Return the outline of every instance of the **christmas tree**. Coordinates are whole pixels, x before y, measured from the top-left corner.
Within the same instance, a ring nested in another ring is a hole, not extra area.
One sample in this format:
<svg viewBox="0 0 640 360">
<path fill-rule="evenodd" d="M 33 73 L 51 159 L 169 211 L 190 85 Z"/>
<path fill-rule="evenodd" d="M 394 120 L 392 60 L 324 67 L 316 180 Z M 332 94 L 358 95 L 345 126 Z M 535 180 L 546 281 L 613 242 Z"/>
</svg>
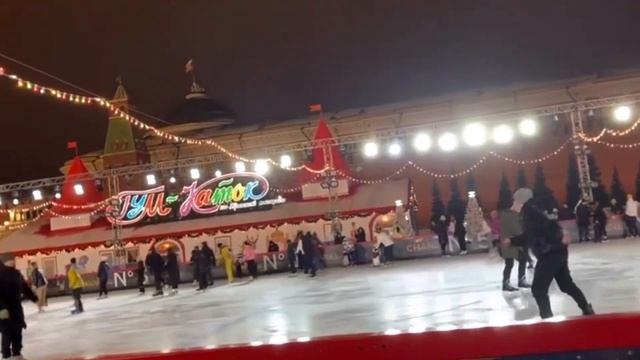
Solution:
<svg viewBox="0 0 640 360">
<path fill-rule="evenodd" d="M 512 204 L 512 194 L 508 182 L 507 178 L 504 172 L 503 172 L 500 184 L 499 193 L 498 203 L 497 208 L 499 210 L 505 210 L 510 208 Z"/>
<path fill-rule="evenodd" d="M 574 209 L 581 197 L 580 183 L 579 176 L 576 159 L 574 155 L 570 153 L 568 160 L 567 180 L 566 187 L 566 204 L 570 209 Z"/>
<path fill-rule="evenodd" d="M 618 171 L 617 167 L 614 166 L 611 184 L 610 191 L 611 199 L 615 201 L 615 205 L 612 200 L 611 207 L 613 212 L 617 214 L 621 213 L 622 208 L 625 204 L 626 200 L 626 193 L 623 185 L 620 180 Z"/>
<path fill-rule="evenodd" d="M 527 186 L 526 175 L 524 167 L 520 164 L 517 169 L 516 180 L 516 184 L 518 189 L 521 188 L 526 188 Z"/>
<path fill-rule="evenodd" d="M 450 185 L 451 197 L 447 205 L 447 213 L 454 218 L 457 223 L 464 221 L 465 213 L 465 207 L 464 202 L 461 198 L 456 178 L 450 178 Z"/>
<path fill-rule="evenodd" d="M 591 182 L 596 185 L 592 188 L 593 194 L 593 199 L 601 205 L 606 206 L 609 204 L 609 197 L 603 184 L 601 180 L 601 173 L 597 165 L 595 158 L 592 153 L 587 155 L 589 167 L 589 171 Z"/>
<path fill-rule="evenodd" d="M 438 220 L 441 216 L 445 214 L 445 207 L 441 197 L 440 191 L 436 180 L 434 178 L 432 188 L 432 215 L 431 219 L 433 223 Z"/>
<path fill-rule="evenodd" d="M 470 193 L 467 205 L 466 212 L 464 220 L 467 233 L 468 237 L 473 241 L 479 241 L 479 235 L 482 234 L 484 227 L 484 222 L 485 222 L 482 211 L 478 203 L 474 193 Z"/>
<path fill-rule="evenodd" d="M 554 197 L 553 192 L 546 184 L 546 180 L 544 175 L 543 168 L 541 164 L 537 164 L 535 171 L 533 190 L 533 194 L 537 204 L 542 210 L 546 210 L 549 214 L 554 209 L 558 209 L 557 202 Z"/>
</svg>

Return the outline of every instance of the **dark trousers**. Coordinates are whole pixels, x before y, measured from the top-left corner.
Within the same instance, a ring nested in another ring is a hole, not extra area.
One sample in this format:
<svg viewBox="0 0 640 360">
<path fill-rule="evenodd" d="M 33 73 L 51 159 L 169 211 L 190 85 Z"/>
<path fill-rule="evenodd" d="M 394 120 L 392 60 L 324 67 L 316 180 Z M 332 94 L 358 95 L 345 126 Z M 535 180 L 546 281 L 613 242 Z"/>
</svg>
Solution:
<svg viewBox="0 0 640 360">
<path fill-rule="evenodd" d="M 138 285 L 139 291 L 142 295 L 143 294 L 145 293 L 144 278 L 144 277 L 140 278 L 139 277 L 137 283 Z"/>
<path fill-rule="evenodd" d="M 578 232 L 579 242 L 584 242 L 588 241 L 589 227 L 588 223 L 587 225 L 578 225 Z"/>
<path fill-rule="evenodd" d="M 384 262 L 386 263 L 392 261 L 393 261 L 393 246 L 395 245 L 390 245 L 386 246 L 383 246 Z"/>
<path fill-rule="evenodd" d="M 553 316 L 549 299 L 548 292 L 551 282 L 555 279 L 561 291 L 571 296 L 583 312 L 587 310 L 589 306 L 587 300 L 582 292 L 573 281 L 568 266 L 568 260 L 566 255 L 562 254 L 548 254 L 539 258 L 535 269 L 532 287 L 532 293 L 538 305 L 541 318 L 548 318 Z"/>
<path fill-rule="evenodd" d="M 202 290 L 206 289 L 208 286 L 208 277 L 209 271 L 201 271 L 203 272 L 198 272 L 197 271 L 196 276 L 198 283 L 199 287 L 198 288 Z"/>
<path fill-rule="evenodd" d="M 448 235 L 445 233 L 442 233 L 438 234 L 438 239 L 442 254 L 445 255 L 446 253 L 446 247 L 448 243 Z"/>
<path fill-rule="evenodd" d="M 597 221 L 594 226 L 595 234 L 595 240 L 597 241 L 601 241 L 606 237 L 607 237 L 606 227 L 606 223 L 601 222 Z"/>
<path fill-rule="evenodd" d="M 106 278 L 103 278 L 99 279 L 99 296 L 101 296 L 104 294 L 105 296 L 108 295 L 107 286 L 107 280 Z"/>
<path fill-rule="evenodd" d="M 81 300 L 82 288 L 75 288 L 77 289 L 72 289 L 72 296 L 74 300 L 75 311 L 78 312 L 83 312 L 83 305 Z"/>
<path fill-rule="evenodd" d="M 628 231 L 627 235 L 630 236 L 638 236 L 637 219 L 636 217 L 624 215 L 624 220 L 627 227 L 627 231 Z"/>
<path fill-rule="evenodd" d="M 168 275 L 168 282 L 172 289 L 178 289 L 179 280 L 180 276 L 178 271 L 176 270 L 171 270 Z"/>
<path fill-rule="evenodd" d="M 206 273 L 207 278 L 208 286 L 213 286 L 214 282 L 213 277 L 213 268 L 214 267 L 210 266 L 208 271 Z"/>
<path fill-rule="evenodd" d="M 458 241 L 459 245 L 461 251 L 465 251 L 467 250 L 466 245 L 466 232 L 460 232 L 455 235 Z"/>
<path fill-rule="evenodd" d="M 507 283 L 510 281 L 512 268 L 513 268 L 515 259 L 511 258 L 507 258 L 505 261 L 505 266 L 503 272 L 503 283 Z M 518 281 L 521 281 L 525 279 L 526 265 L 526 259 L 522 253 L 518 259 Z"/>
<path fill-rule="evenodd" d="M 304 256 L 305 268 L 305 273 L 311 272 L 311 275 L 315 275 L 317 270 L 316 260 L 315 260 L 314 256 L 310 255 L 306 255 Z"/>
<path fill-rule="evenodd" d="M 301 253 L 297 253 L 298 265 L 298 269 L 302 270 L 305 269 L 306 269 L 306 264 L 305 255 Z"/>
<path fill-rule="evenodd" d="M 156 291 L 157 292 L 162 293 L 162 281 L 163 283 L 162 275 L 162 271 L 156 271 L 158 270 L 154 271 L 154 283 Z"/>
<path fill-rule="evenodd" d="M 247 263 L 247 268 L 250 276 L 255 279 L 256 278 L 257 278 L 258 273 L 257 268 L 257 264 L 255 260 L 248 260 Z"/>
<path fill-rule="evenodd" d="M 17 356 L 21 355 L 22 345 L 22 324 L 18 324 L 9 320 L 2 320 L 0 323 L 0 328 L 2 336 L 2 356 L 5 360 L 13 356 Z"/>
<path fill-rule="evenodd" d="M 289 257 L 288 259 L 290 271 L 292 274 L 297 273 L 296 263 L 296 259 L 294 255 L 293 257 Z"/>
</svg>

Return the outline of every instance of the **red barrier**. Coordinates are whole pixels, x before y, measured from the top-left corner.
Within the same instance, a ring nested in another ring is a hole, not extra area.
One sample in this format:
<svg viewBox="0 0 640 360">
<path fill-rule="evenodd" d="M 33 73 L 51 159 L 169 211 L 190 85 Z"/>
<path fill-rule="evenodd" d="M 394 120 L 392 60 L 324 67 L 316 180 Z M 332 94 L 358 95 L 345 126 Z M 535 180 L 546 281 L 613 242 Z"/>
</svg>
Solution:
<svg viewBox="0 0 640 360">
<path fill-rule="evenodd" d="M 400 333 L 396 335 L 370 334 L 324 337 L 302 342 L 294 341 L 279 345 L 253 345 L 227 346 L 211 349 L 189 349 L 173 350 L 167 353 L 149 353 L 99 357 L 104 360 L 145 359 L 183 359 L 198 360 L 223 358 L 237 360 L 277 359 L 333 360 L 350 358 L 359 359 L 387 359 L 391 360 L 408 359 L 474 359 L 504 356 L 587 350 L 629 348 L 640 346 L 640 314 L 618 314 L 568 319 L 563 321 L 471 329 L 459 329 L 443 331 L 429 331 L 421 333 Z"/>
</svg>

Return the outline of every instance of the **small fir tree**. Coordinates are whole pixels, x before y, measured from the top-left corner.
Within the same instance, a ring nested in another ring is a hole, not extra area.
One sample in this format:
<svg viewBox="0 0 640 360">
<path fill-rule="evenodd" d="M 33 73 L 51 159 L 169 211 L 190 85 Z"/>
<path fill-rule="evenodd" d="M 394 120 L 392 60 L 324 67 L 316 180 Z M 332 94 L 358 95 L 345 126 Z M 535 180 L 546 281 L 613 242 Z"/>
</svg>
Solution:
<svg viewBox="0 0 640 360">
<path fill-rule="evenodd" d="M 554 197 L 553 192 L 546 184 L 546 180 L 544 174 L 543 168 L 541 164 L 537 164 L 535 172 L 533 191 L 534 197 L 538 206 L 549 213 L 554 209 L 558 209 L 557 202 Z"/>
<path fill-rule="evenodd" d="M 509 186 L 508 180 L 504 172 L 501 179 L 499 191 L 499 195 L 497 209 L 500 210 L 505 210 L 510 208 L 512 204 L 512 193 Z"/>
<path fill-rule="evenodd" d="M 606 206 L 609 204 L 609 195 L 606 190 L 605 186 L 602 184 L 601 173 L 598 166 L 595 158 L 593 154 L 588 154 L 587 158 L 589 165 L 589 172 L 592 183 L 596 185 L 592 188 L 593 194 L 593 199 L 601 205 Z"/>
<path fill-rule="evenodd" d="M 516 183 L 517 189 L 521 188 L 525 188 L 527 187 L 526 174 L 524 167 L 520 164 L 517 169 L 516 178 Z"/>
<path fill-rule="evenodd" d="M 473 241 L 479 241 L 479 236 L 482 232 L 484 227 L 484 218 L 482 210 L 477 201 L 476 196 L 469 196 L 464 220 L 465 222 L 465 226 L 468 237 Z"/>
<path fill-rule="evenodd" d="M 432 222 L 437 221 L 440 217 L 445 214 L 445 206 L 442 200 L 439 188 L 436 180 L 434 178 L 432 188 L 432 218 L 431 216 Z"/>
<path fill-rule="evenodd" d="M 617 214 L 621 213 L 622 208 L 626 201 L 626 193 L 623 185 L 620 180 L 618 171 L 617 167 L 614 166 L 611 184 L 610 193 L 611 199 L 616 201 L 614 202 L 612 201 L 611 204 L 612 211 Z"/>
</svg>

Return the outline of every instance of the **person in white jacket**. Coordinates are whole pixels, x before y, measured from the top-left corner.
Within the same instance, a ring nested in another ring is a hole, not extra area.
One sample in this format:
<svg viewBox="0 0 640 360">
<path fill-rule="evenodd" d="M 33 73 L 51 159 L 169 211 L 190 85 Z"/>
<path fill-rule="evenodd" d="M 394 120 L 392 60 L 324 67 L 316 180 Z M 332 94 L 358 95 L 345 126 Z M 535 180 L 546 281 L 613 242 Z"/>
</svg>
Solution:
<svg viewBox="0 0 640 360">
<path fill-rule="evenodd" d="M 627 229 L 627 237 L 635 237 L 639 236 L 638 231 L 637 223 L 638 219 L 638 202 L 634 199 L 632 194 L 628 194 L 627 197 L 627 203 L 626 203 L 624 219 Z"/>
</svg>

